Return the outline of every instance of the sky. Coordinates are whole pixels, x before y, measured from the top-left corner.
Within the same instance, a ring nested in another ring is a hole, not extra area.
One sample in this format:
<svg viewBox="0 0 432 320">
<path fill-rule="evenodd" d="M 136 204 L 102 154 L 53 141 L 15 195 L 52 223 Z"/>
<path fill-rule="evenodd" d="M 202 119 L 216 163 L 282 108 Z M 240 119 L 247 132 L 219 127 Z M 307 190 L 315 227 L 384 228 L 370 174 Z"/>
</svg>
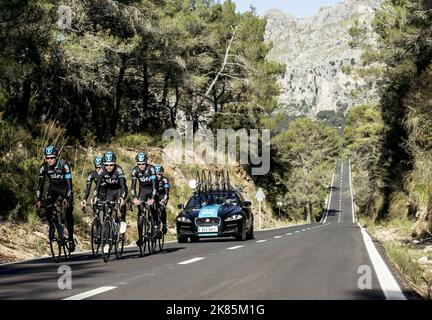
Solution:
<svg viewBox="0 0 432 320">
<path fill-rule="evenodd" d="M 238 11 L 243 12 L 249 10 L 251 4 L 256 8 L 258 16 L 266 13 L 270 9 L 274 8 L 279 9 L 284 12 L 291 14 L 299 18 L 309 17 L 315 15 L 318 11 L 320 7 L 325 6 L 331 6 L 336 4 L 342 2 L 342 0 L 232 0 L 236 3 L 236 7 Z"/>
</svg>

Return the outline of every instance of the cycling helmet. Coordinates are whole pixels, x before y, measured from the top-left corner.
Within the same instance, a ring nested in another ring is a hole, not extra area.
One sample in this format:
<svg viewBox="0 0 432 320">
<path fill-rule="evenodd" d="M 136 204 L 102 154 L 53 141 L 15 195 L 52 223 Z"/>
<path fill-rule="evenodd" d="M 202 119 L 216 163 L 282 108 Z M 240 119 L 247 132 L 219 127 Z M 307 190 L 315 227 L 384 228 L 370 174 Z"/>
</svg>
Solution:
<svg viewBox="0 0 432 320">
<path fill-rule="evenodd" d="M 159 174 L 164 172 L 164 169 L 162 165 L 157 164 L 157 166 L 156 164 L 154 168 L 155 168 L 156 175 L 157 174 Z"/>
<path fill-rule="evenodd" d="M 46 147 L 45 146 L 44 152 L 45 156 L 50 156 L 54 155 L 56 156 L 58 152 L 57 148 L 55 146 L 51 145 L 50 145 Z"/>
<path fill-rule="evenodd" d="M 135 159 L 137 163 L 147 163 L 147 157 L 145 153 L 144 152 L 140 152 L 136 155 Z"/>
<path fill-rule="evenodd" d="M 100 156 L 96 156 L 95 160 L 94 158 L 94 163 L 95 167 L 100 167 L 102 165 L 104 157 L 99 155 Z"/>
<path fill-rule="evenodd" d="M 104 154 L 104 164 L 112 164 L 116 162 L 116 155 L 111 151 L 109 151 Z"/>
</svg>

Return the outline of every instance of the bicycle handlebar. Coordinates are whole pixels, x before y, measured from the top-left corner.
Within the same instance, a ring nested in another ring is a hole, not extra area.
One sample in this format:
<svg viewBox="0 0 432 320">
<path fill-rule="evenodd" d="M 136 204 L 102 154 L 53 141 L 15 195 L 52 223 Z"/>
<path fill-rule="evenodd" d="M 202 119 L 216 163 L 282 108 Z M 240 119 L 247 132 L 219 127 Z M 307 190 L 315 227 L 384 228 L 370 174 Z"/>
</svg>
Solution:
<svg viewBox="0 0 432 320">
<path fill-rule="evenodd" d="M 98 206 L 104 205 L 108 204 L 106 205 L 116 205 L 120 203 L 117 201 L 98 201 L 94 204 Z"/>
</svg>

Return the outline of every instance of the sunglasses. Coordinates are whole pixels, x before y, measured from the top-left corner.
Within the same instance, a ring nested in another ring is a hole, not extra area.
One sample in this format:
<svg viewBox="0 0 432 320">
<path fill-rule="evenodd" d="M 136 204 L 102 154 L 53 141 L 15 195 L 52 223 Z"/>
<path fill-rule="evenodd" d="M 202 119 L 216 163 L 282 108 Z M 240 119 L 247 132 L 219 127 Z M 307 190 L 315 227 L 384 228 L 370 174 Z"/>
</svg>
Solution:
<svg viewBox="0 0 432 320">
<path fill-rule="evenodd" d="M 45 157 L 45 159 L 50 160 L 56 159 L 56 157 Z"/>
<path fill-rule="evenodd" d="M 139 163 L 138 166 L 145 166 L 147 164 L 145 163 Z"/>
<path fill-rule="evenodd" d="M 114 167 L 114 164 L 107 164 L 104 166 L 109 167 Z"/>
</svg>

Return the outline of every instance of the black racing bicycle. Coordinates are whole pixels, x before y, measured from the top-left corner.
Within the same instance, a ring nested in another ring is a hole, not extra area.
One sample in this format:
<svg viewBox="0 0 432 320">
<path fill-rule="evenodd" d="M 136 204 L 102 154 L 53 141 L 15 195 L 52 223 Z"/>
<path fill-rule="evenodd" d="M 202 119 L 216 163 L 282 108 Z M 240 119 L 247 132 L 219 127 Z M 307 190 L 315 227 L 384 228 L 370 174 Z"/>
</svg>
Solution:
<svg viewBox="0 0 432 320">
<path fill-rule="evenodd" d="M 63 253 L 64 259 L 69 259 L 71 254 L 70 255 L 70 250 L 68 240 L 69 239 L 66 225 L 65 214 L 65 210 L 64 206 L 60 203 L 61 199 L 52 204 L 42 206 L 45 210 L 52 207 L 52 215 L 51 219 L 53 223 L 49 227 L 49 236 L 50 250 L 53 258 L 56 263 L 60 262 Z"/>
<path fill-rule="evenodd" d="M 121 259 L 124 249 L 125 235 L 123 234 L 120 235 L 120 225 L 118 217 L 119 207 L 119 203 L 116 201 L 98 201 L 97 206 L 102 210 L 103 214 L 103 218 L 101 236 L 101 244 L 103 261 L 108 263 L 113 247 L 117 259 Z"/>
<path fill-rule="evenodd" d="M 102 223 L 100 217 L 100 212 L 98 207 L 95 203 L 92 207 L 93 214 L 93 218 L 91 228 L 91 243 L 92 253 L 95 258 L 99 255 L 99 251 L 101 246 L 102 232 Z M 83 207 L 83 212 L 86 213 L 86 207 Z"/>
<path fill-rule="evenodd" d="M 140 251 L 140 257 L 144 256 L 146 248 L 147 246 L 149 254 L 153 254 L 155 250 L 156 244 L 154 240 L 155 238 L 155 225 L 154 220 L 149 207 L 147 204 L 140 201 L 139 208 L 140 206 L 140 213 L 138 217 L 138 244 Z"/>
<path fill-rule="evenodd" d="M 163 251 L 164 241 L 165 236 L 161 229 L 161 205 L 160 203 L 157 207 L 158 220 L 155 225 L 154 241 L 158 243 L 159 251 Z"/>
</svg>

